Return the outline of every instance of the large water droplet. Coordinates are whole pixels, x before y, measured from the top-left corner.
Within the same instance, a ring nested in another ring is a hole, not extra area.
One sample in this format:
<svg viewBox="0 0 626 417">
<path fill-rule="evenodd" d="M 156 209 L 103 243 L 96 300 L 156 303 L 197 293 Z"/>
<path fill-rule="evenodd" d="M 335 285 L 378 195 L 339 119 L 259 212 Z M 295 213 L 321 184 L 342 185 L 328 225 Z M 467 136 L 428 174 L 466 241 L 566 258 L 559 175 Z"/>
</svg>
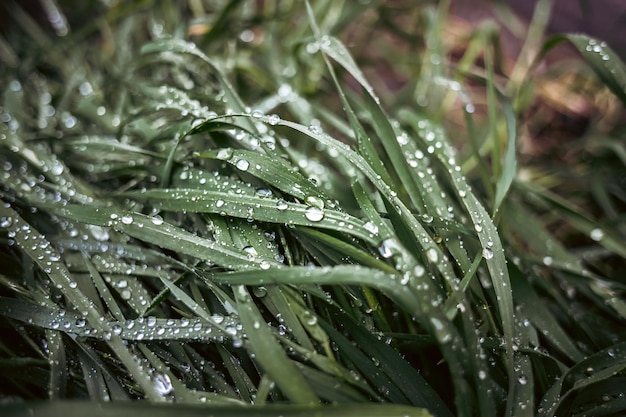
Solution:
<svg viewBox="0 0 626 417">
<path fill-rule="evenodd" d="M 233 150 L 230 148 L 223 148 L 219 150 L 216 156 L 216 158 L 222 160 L 226 160 L 230 159 L 233 155 Z"/>
<path fill-rule="evenodd" d="M 241 159 L 236 162 L 236 166 L 239 170 L 243 171 L 247 171 L 250 165 L 248 161 L 244 159 Z"/>
<path fill-rule="evenodd" d="M 305 216 L 309 221 L 316 222 L 321 221 L 324 217 L 324 210 L 317 207 L 311 206 L 305 210 Z"/>
<path fill-rule="evenodd" d="M 288 206 L 287 202 L 284 200 L 280 199 L 276 202 L 277 206 L 277 209 L 281 211 L 287 210 Z"/>
<path fill-rule="evenodd" d="M 378 234 L 379 229 L 378 228 L 374 223 L 368 221 L 363 225 L 365 229 L 369 232 L 374 235 Z"/>
<path fill-rule="evenodd" d="M 604 236 L 604 231 L 598 228 L 594 228 L 590 233 L 590 236 L 592 240 L 596 241 L 600 241 Z"/>
<path fill-rule="evenodd" d="M 482 253 L 483 258 L 484 258 L 488 260 L 492 259 L 494 255 L 492 250 L 488 248 L 484 247 Z"/>
<path fill-rule="evenodd" d="M 152 378 L 154 386 L 157 392 L 162 395 L 166 395 L 170 394 L 173 390 L 173 386 L 170 378 L 167 374 L 161 373 L 156 373 Z"/>
<path fill-rule="evenodd" d="M 268 116 L 267 120 L 270 125 L 277 125 L 281 120 L 279 116 L 275 114 L 271 114 L 273 115 Z"/>
<path fill-rule="evenodd" d="M 426 252 L 426 256 L 430 262 L 436 263 L 439 259 L 438 253 L 436 249 L 434 248 L 429 248 Z"/>
<path fill-rule="evenodd" d="M 132 224 L 134 220 L 132 215 L 128 214 L 121 216 L 121 222 L 124 224 L 128 225 Z"/>
<path fill-rule="evenodd" d="M 384 258 L 390 258 L 393 254 L 391 248 L 395 246 L 395 245 L 392 239 L 385 239 L 378 248 L 380 255 Z"/>
</svg>

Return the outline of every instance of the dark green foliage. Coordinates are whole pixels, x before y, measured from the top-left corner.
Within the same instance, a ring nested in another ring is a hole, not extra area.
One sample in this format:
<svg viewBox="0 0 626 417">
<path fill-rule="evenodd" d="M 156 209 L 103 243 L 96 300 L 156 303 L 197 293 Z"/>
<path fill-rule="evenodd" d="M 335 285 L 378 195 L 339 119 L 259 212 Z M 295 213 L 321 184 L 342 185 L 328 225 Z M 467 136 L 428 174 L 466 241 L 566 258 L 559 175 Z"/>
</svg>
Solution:
<svg viewBox="0 0 626 417">
<path fill-rule="evenodd" d="M 16 24 L 1 37 L 2 85 L 0 148 L 0 357 L 1 415 L 68 415 L 169 414 L 494 416 L 619 415 L 624 412 L 626 352 L 624 277 L 626 246 L 623 120 L 607 127 L 598 122 L 576 140 L 568 155 L 538 160 L 518 157 L 522 134 L 533 121 L 528 113 L 537 82 L 528 60 L 520 59 L 506 78 L 493 25 L 478 26 L 467 43 L 465 56 L 454 62 L 443 40 L 447 2 L 430 5 L 321 1 L 249 2 L 190 1 L 186 2 L 122 2 L 94 9 L 93 21 L 82 25 L 69 13 L 74 30 L 59 38 L 15 5 L 10 13 Z M 365 21 L 382 31 L 402 15 L 413 23 L 395 31 L 410 47 L 392 44 L 377 57 L 404 74 L 403 88 L 377 90 L 367 53 L 347 42 L 352 32 L 361 37 Z M 625 96 L 623 63 L 599 41 L 567 34 L 591 65 L 577 68 L 588 83 L 604 82 L 608 88 L 593 96 L 614 104 Z M 557 39 L 539 45 L 544 18 L 538 13 L 523 51 L 552 48 Z M 462 126 L 455 125 L 453 113 L 462 114 Z"/>
</svg>

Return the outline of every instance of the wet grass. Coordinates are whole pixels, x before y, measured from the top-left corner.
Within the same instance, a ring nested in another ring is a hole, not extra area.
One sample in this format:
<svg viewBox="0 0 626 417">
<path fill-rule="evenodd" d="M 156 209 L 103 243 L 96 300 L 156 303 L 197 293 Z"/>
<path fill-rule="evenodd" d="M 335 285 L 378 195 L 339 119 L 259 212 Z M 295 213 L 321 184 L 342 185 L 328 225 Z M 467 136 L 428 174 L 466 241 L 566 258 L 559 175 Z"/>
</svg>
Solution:
<svg viewBox="0 0 626 417">
<path fill-rule="evenodd" d="M 15 6 L 10 15 L 16 24 L 2 35 L 0 166 L 0 327 L 0 394 L 2 415 L 212 414 L 217 415 L 527 416 L 618 415 L 624 413 L 626 352 L 624 278 L 626 253 L 624 107 L 626 70 L 606 44 L 580 35 L 544 38 L 545 15 L 537 13 L 518 59 L 507 62 L 500 50 L 496 26 L 480 24 L 465 37 L 461 56 L 454 55 L 446 34 L 447 3 L 382 5 L 327 1 L 301 2 L 155 2 L 146 1 L 99 7 L 90 23 L 79 25 L 82 11 L 60 8 L 75 29 L 62 37 Z M 590 109 L 584 131 L 558 130 L 559 141 L 552 141 L 546 126 L 572 114 L 546 98 L 555 85 Z M 585 60 L 545 69 L 544 55 L 560 41 L 578 47 Z M 382 49 L 366 48 L 365 43 L 386 40 Z"/>
</svg>

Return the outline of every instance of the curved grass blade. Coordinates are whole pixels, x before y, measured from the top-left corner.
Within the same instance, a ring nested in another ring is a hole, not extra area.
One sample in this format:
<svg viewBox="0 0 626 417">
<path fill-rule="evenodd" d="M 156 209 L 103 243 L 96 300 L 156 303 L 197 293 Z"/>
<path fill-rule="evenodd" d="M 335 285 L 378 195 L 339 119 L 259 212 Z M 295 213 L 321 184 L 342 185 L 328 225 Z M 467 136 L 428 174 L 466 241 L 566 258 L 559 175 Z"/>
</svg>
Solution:
<svg viewBox="0 0 626 417">
<path fill-rule="evenodd" d="M 622 342 L 604 349 L 590 356 L 579 362 L 557 380 L 544 396 L 537 414 L 540 417 L 554 416 L 562 404 L 567 404 L 568 399 L 576 394 L 578 390 L 585 388 L 599 382 L 606 381 L 626 369 L 626 343 Z M 568 390 L 562 393 L 564 387 Z"/>
<path fill-rule="evenodd" d="M 393 417 L 433 417 L 426 410 L 405 406 L 382 404 L 361 404 L 314 406 L 290 405 L 271 405 L 260 407 L 236 407 L 174 404 L 156 404 L 144 402 L 128 402 L 100 403 L 96 408 L 92 402 L 66 401 L 46 403 L 25 403 L 0 406 L 0 410 L 6 417 L 13 417 L 22 416 L 27 414 L 33 417 L 56 417 L 61 415 L 67 417 L 83 417 L 87 415 L 94 417 L 116 417 L 122 415 L 132 415 L 138 417 L 170 417 L 174 415 L 181 417 L 204 417 L 208 415 L 216 417 L 230 417 L 234 415 L 245 417 Z"/>
<path fill-rule="evenodd" d="M 322 198 L 321 191 L 289 164 L 287 160 L 264 155 L 258 152 L 236 149 L 220 149 L 197 155 L 198 157 L 225 160 L 232 165 L 238 168 L 245 167 L 245 172 L 260 179 L 265 183 L 274 187 L 287 194 L 304 201 L 308 198 Z"/>
<path fill-rule="evenodd" d="M 103 334 L 110 334 L 111 336 L 107 343 L 130 372 L 149 398 L 154 401 L 164 401 L 163 397 L 154 386 L 146 373 L 138 364 L 128 348 L 117 335 L 113 334 L 109 326 L 101 321 L 102 316 L 94 307 L 91 302 L 77 287 L 70 273 L 61 261 L 61 257 L 52 247 L 49 241 L 35 229 L 21 218 L 18 213 L 9 206 L 2 204 L 0 208 L 0 218 L 9 219 L 1 222 L 18 245 L 50 278 L 53 283 L 63 289 L 66 297 L 79 311 L 86 312 L 85 318 L 81 318 L 82 322 L 88 321 L 94 328 Z"/>
<path fill-rule="evenodd" d="M 232 193 L 203 190 L 181 189 L 156 189 L 143 192 L 131 192 L 124 194 L 138 200 L 147 202 L 163 210 L 213 213 L 235 217 L 279 224 L 308 226 L 328 229 L 350 234 L 366 241 L 371 241 L 370 233 L 364 226 L 364 222 L 359 219 L 337 210 L 325 208 L 325 203 L 317 197 L 311 196 L 305 200 L 310 204 L 298 204 L 279 199 L 268 197 L 249 196 Z"/>
<path fill-rule="evenodd" d="M 246 288 L 241 285 L 234 288 L 235 297 L 242 323 L 248 338 L 247 349 L 254 354 L 255 360 L 262 368 L 276 383 L 279 389 L 292 401 L 297 404 L 317 404 L 319 400 L 300 372 L 294 366 L 278 342 L 258 310 Z"/>
<path fill-rule="evenodd" d="M 496 182 L 495 199 L 493 209 L 493 218 L 495 218 L 504 199 L 509 191 L 515 177 L 517 168 L 516 147 L 516 136 L 517 138 L 516 125 L 517 125 L 515 115 L 511 104 L 507 100 L 502 100 L 502 111 L 505 119 L 507 128 L 507 145 L 501 167 L 501 173 Z"/>
<path fill-rule="evenodd" d="M 578 50 L 586 61 L 609 89 L 620 99 L 624 106 L 626 106 L 626 67 L 617 54 L 604 42 L 589 36 L 582 34 L 565 34 L 555 36 L 551 38 L 545 43 L 541 52 L 540 58 L 557 44 L 566 40 L 572 43 Z"/>
<path fill-rule="evenodd" d="M 112 227 L 138 239 L 149 242 L 163 248 L 169 249 L 231 269 L 262 268 L 261 264 L 278 265 L 275 260 L 255 259 L 250 259 L 249 255 L 244 250 L 239 251 L 231 247 L 225 247 L 211 240 L 201 238 L 182 229 L 165 222 L 159 217 L 153 217 L 134 212 L 105 208 L 96 208 L 73 205 L 69 205 L 59 208 L 51 209 L 61 216 L 86 223 L 107 227 Z"/>
<path fill-rule="evenodd" d="M 108 332 L 103 332 L 87 323 L 84 318 L 77 314 L 71 312 L 42 306 L 25 301 L 0 297 L 0 314 L 30 324 L 46 329 L 61 331 L 66 333 L 104 340 L 110 339 L 112 335 L 118 336 L 122 339 L 132 341 L 144 341 L 175 340 L 222 341 L 226 338 L 231 339 L 237 334 L 231 330 L 239 327 L 240 323 L 233 317 L 217 314 L 213 314 L 201 319 L 193 318 L 171 319 L 157 318 L 153 316 L 138 318 L 134 320 L 116 321 L 104 321 L 112 330 Z"/>
<path fill-rule="evenodd" d="M 572 340 L 558 323 L 550 311 L 539 297 L 518 268 L 513 266 L 511 268 L 511 283 L 513 291 L 516 297 L 516 302 L 521 311 L 523 316 L 528 318 L 542 333 L 548 340 L 571 360 L 577 362 L 582 360 L 584 356 L 576 346 Z"/>
</svg>

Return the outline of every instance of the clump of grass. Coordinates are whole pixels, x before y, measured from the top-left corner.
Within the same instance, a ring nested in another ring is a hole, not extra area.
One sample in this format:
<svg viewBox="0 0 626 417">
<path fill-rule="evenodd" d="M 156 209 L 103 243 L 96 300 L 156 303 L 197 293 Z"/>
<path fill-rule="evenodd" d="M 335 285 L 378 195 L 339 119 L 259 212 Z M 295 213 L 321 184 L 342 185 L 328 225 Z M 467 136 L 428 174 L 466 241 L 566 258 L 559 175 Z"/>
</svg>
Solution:
<svg viewBox="0 0 626 417">
<path fill-rule="evenodd" d="M 357 20 L 381 16 L 386 31 L 404 6 L 368 6 L 355 2 L 290 2 L 250 4 L 233 1 L 214 11 L 206 1 L 129 3 L 105 8 L 94 22 L 62 38 L 51 37 L 16 6 L 13 13 L 20 25 L 3 38 L 1 174 L 0 240 L 2 265 L 0 293 L 3 413 L 147 413 L 286 415 L 564 415 L 617 415 L 623 412 L 626 309 L 622 271 L 626 257 L 623 183 L 624 147 L 620 123 L 601 133 L 591 128 L 575 142 L 575 164 L 517 162 L 518 133 L 524 130 L 534 91 L 533 68 L 520 61 L 509 79 L 498 59 L 497 34 L 489 24 L 477 27 L 460 62 L 450 62 L 441 36 L 447 5 L 411 7 L 412 20 L 393 29 L 404 40 L 378 57 L 405 72 L 402 90 L 377 93 L 341 39 Z M 605 44 L 573 34 L 567 38 L 580 49 L 613 95 L 624 102 L 624 67 Z M 542 16 L 538 13 L 526 49 L 549 48 L 563 37 L 541 43 Z M 463 114 L 462 128 L 448 122 L 450 112 Z M 96 412 L 90 402 L 67 403 L 64 399 L 87 399 L 104 404 Z M 406 47 L 417 63 L 406 66 Z"/>
</svg>

